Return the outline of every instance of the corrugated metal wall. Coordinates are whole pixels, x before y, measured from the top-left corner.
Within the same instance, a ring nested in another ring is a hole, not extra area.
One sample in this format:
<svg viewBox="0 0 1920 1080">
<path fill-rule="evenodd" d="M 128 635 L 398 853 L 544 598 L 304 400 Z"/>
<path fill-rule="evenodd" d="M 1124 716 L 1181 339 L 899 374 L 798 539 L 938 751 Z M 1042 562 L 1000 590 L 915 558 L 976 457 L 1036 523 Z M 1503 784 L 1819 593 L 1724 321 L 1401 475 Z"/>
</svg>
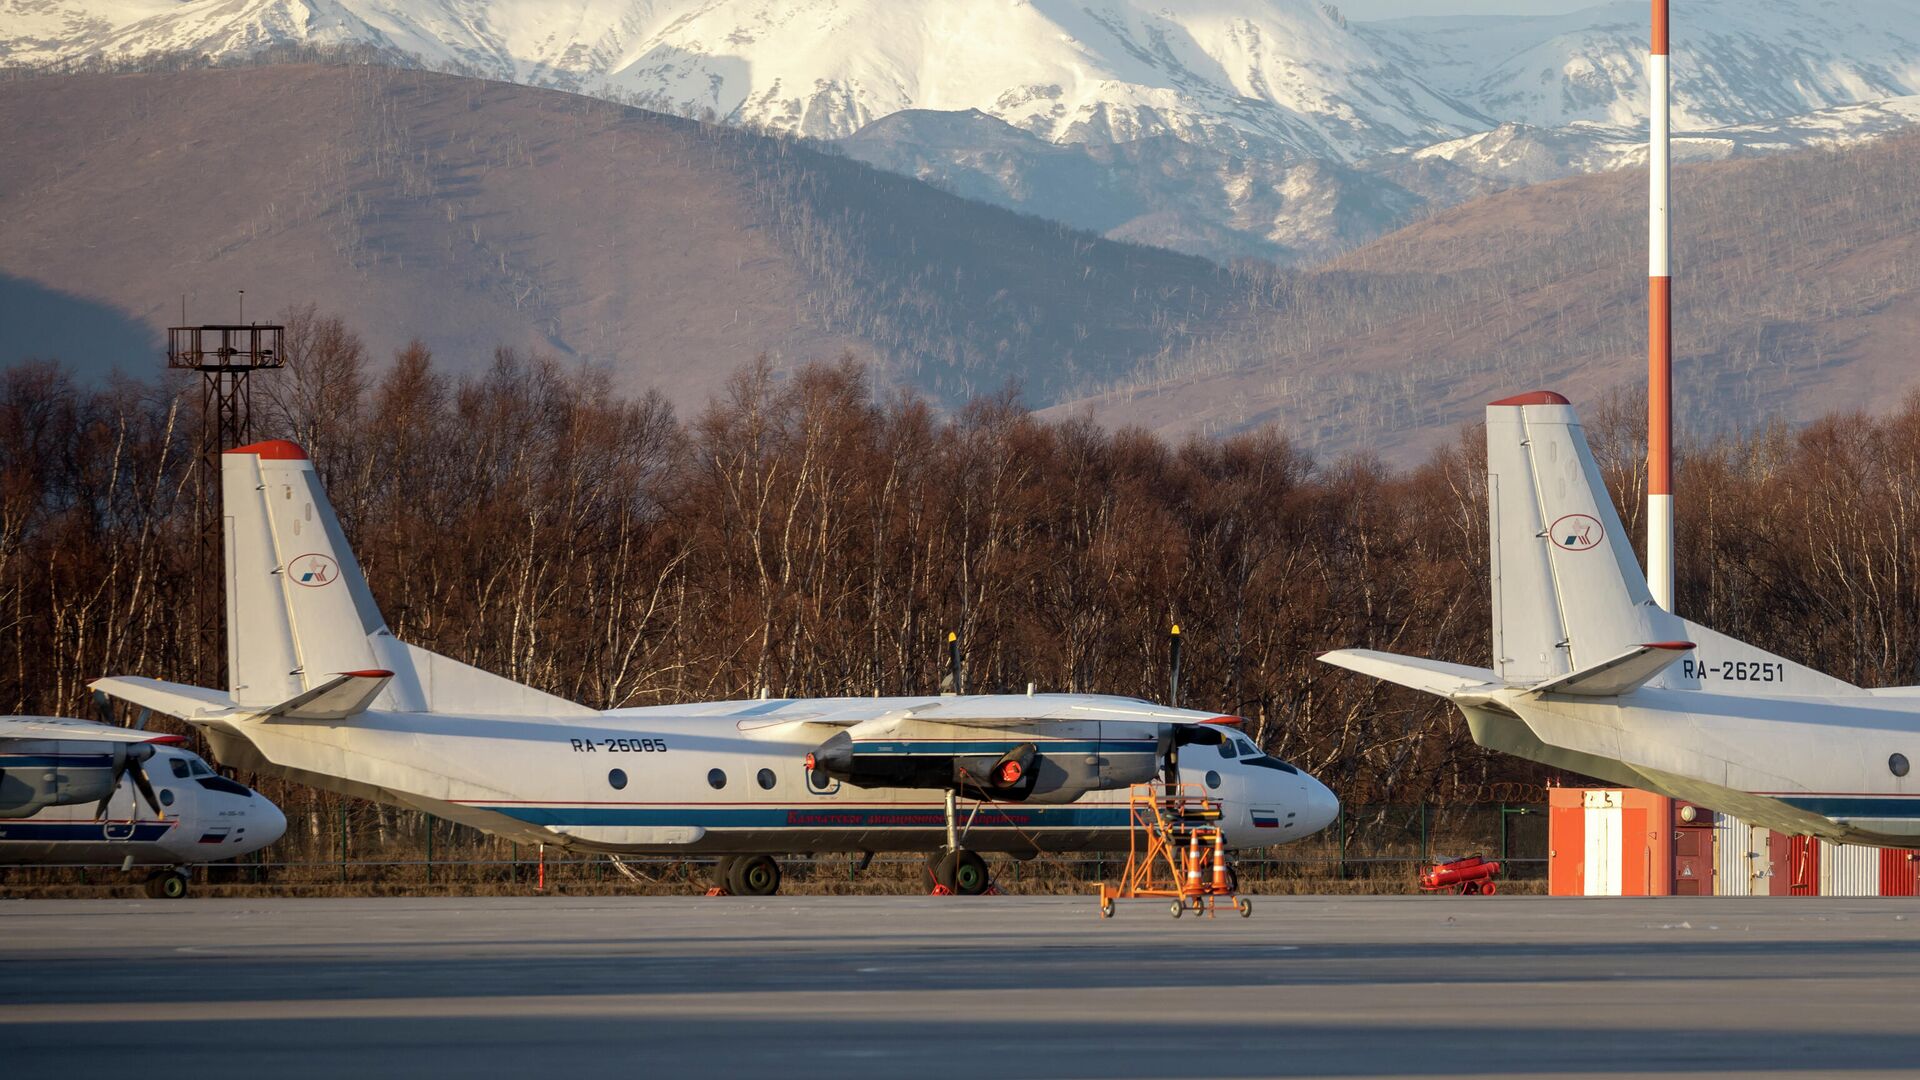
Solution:
<svg viewBox="0 0 1920 1080">
<path fill-rule="evenodd" d="M 1758 856 L 1753 855 L 1753 829 L 1744 821 L 1719 813 L 1716 821 L 1715 894 L 1725 896 L 1748 896 L 1754 893 L 1753 878 L 1756 868 L 1764 869 L 1767 857 L 1763 850 Z M 1764 896 L 1767 890 L 1764 885 L 1758 891 Z"/>
<path fill-rule="evenodd" d="M 1765 830 L 1757 830 L 1736 818 L 1721 813 L 1716 816 L 1715 841 L 1716 895 L 1729 896 L 1769 895 L 1773 882 L 1766 876 L 1770 868 L 1779 874 L 1791 871 L 1787 866 L 1772 867 Z M 1882 895 L 1882 849 L 1858 845 L 1837 845 L 1823 840 L 1820 844 L 1819 895 L 1865 898 Z"/>
<path fill-rule="evenodd" d="M 1821 895 L 1859 897 L 1880 895 L 1880 848 L 1855 845 L 1837 845 L 1822 841 Z"/>
</svg>

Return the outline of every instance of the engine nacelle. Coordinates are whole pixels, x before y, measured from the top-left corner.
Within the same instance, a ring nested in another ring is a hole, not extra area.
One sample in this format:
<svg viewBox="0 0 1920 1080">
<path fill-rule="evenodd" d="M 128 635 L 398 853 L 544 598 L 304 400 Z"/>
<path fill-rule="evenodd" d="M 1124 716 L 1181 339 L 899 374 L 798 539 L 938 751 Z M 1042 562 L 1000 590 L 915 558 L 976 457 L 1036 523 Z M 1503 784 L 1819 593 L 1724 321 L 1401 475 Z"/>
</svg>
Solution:
<svg viewBox="0 0 1920 1080">
<path fill-rule="evenodd" d="M 1026 741 L 998 754 L 943 753 L 906 741 L 857 742 L 843 730 L 826 740 L 807 757 L 806 768 L 820 776 L 867 788 L 915 788 L 958 791 L 962 795 L 1005 801 L 1070 803 L 1091 791 L 1121 788 L 1151 780 L 1159 770 L 1155 755 L 1134 753 L 1120 759 L 1098 753 L 1049 749 L 1047 741 Z"/>
<path fill-rule="evenodd" d="M 108 743 L 47 740 L 12 744 L 0 759 L 0 818 L 27 818 L 50 806 L 96 803 L 112 794 L 129 759 L 143 761 L 154 753 L 153 747 L 139 743 Z"/>
</svg>

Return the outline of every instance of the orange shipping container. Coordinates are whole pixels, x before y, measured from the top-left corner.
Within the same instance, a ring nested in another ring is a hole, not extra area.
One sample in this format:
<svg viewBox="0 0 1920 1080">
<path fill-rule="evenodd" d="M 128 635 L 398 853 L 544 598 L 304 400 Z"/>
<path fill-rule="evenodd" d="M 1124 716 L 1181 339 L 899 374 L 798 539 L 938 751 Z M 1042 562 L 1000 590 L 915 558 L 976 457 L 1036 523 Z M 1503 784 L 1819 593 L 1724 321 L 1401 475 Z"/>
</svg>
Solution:
<svg viewBox="0 0 1920 1080">
<path fill-rule="evenodd" d="M 1549 893 L 1556 896 L 1669 895 L 1675 891 L 1674 804 L 1669 798 L 1630 788 L 1555 788 L 1549 790 Z M 1684 869 L 1692 873 L 1711 865 L 1711 860 L 1686 859 Z M 1711 893 L 1710 884 L 1704 888 L 1690 884 L 1689 892 Z"/>
</svg>

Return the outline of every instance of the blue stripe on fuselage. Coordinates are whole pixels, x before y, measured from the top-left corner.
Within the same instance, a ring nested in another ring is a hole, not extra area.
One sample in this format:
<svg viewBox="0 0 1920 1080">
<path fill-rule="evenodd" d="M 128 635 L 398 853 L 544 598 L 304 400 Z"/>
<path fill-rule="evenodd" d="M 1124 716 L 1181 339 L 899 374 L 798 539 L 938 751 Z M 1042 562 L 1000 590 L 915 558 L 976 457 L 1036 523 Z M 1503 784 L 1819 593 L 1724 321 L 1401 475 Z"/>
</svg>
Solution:
<svg viewBox="0 0 1920 1080">
<path fill-rule="evenodd" d="M 1920 818 L 1920 798 L 1900 797 L 1860 796 L 1781 795 L 1772 797 L 1791 806 L 1834 819 L 1855 818 Z"/>
<path fill-rule="evenodd" d="M 110 840 L 114 842 L 137 841 L 145 842 L 161 839 L 173 826 L 173 822 L 143 822 L 132 824 L 132 835 L 118 835 L 118 831 L 128 826 L 127 822 L 103 822 L 95 820 L 62 822 L 18 821 L 0 821 L 0 842 L 49 842 Z M 108 837 L 106 828 L 116 829 L 116 835 Z"/>
</svg>

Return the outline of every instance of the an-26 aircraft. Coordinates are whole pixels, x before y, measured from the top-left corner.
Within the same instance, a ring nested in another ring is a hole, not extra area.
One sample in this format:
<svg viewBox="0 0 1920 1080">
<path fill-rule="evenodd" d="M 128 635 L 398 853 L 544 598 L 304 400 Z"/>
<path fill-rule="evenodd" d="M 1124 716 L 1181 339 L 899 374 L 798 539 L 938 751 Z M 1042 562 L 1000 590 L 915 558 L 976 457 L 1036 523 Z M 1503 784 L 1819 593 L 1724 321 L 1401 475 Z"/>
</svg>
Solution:
<svg viewBox="0 0 1920 1080">
<path fill-rule="evenodd" d="M 734 894 L 769 895 L 779 888 L 779 853 L 927 851 L 933 879 L 960 893 L 978 893 L 989 885 L 982 853 L 1126 849 L 1129 787 L 1167 774 L 1200 786 L 1220 800 L 1229 847 L 1263 846 L 1306 837 L 1334 820 L 1339 803 L 1315 778 L 1262 752 L 1225 717 L 1124 698 L 1065 694 L 750 700 L 596 711 L 396 640 L 385 624 L 306 454 L 290 442 L 271 441 L 229 451 L 223 459 L 230 688 L 216 691 L 128 676 L 99 680 L 96 689 L 197 725 L 222 763 L 413 808 L 504 836 L 588 852 L 718 855 L 720 883 Z"/>
<path fill-rule="evenodd" d="M 16 716 L 0 718 L 0 864 L 26 865 L 118 864 L 123 870 L 150 867 L 145 889 L 156 898 L 182 898 L 190 888 L 184 866 L 247 855 L 273 842 L 285 832 L 285 818 L 273 803 L 245 786 L 215 774 L 203 760 L 182 746 L 183 738 L 72 718 Z"/>
<path fill-rule="evenodd" d="M 1490 669 L 1355 649 L 1328 652 L 1323 661 L 1445 698 L 1461 709 L 1478 744 L 1614 783 L 1641 787 L 1727 813 L 1776 831 L 1886 846 L 1920 847 L 1920 779 L 1910 772 L 1920 753 L 1920 687 L 1863 689 L 1672 615 L 1656 605 L 1604 485 L 1573 408 L 1558 394 L 1540 391 L 1495 402 L 1486 409 L 1493 662 Z"/>
</svg>

